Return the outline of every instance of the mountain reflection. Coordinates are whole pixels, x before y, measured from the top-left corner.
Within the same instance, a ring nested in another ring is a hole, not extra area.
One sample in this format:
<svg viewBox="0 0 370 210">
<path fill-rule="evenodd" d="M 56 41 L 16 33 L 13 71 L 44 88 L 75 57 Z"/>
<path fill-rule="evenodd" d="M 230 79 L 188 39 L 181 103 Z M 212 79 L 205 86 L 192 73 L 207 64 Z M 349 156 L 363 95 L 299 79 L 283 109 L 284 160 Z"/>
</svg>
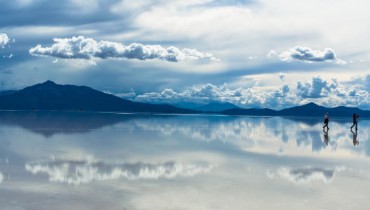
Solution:
<svg viewBox="0 0 370 210">
<path fill-rule="evenodd" d="M 18 126 L 20 127 L 42 135 L 46 137 L 49 137 L 55 134 L 61 133 L 66 134 L 81 133 L 85 133 L 90 131 L 102 128 L 106 126 L 117 124 L 119 122 L 125 121 L 131 119 L 130 115 L 125 115 L 106 113 L 65 112 L 41 111 L 33 112 L 27 111 L 0 111 L 0 125 L 14 126 Z"/>
</svg>

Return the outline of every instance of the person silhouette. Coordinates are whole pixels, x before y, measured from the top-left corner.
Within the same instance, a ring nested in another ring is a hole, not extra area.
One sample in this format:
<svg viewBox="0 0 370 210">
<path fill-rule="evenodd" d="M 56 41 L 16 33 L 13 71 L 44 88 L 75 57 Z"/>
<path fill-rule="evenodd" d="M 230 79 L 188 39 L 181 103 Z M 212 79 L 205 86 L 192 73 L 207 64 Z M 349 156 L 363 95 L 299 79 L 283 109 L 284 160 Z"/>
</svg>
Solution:
<svg viewBox="0 0 370 210">
<path fill-rule="evenodd" d="M 354 146 L 359 145 L 359 141 L 357 139 L 357 128 L 355 132 L 354 133 L 351 129 L 351 131 L 353 135 L 353 142 Z"/>
<path fill-rule="evenodd" d="M 327 146 L 329 142 L 329 137 L 328 132 L 324 130 L 324 141 Z"/>
<path fill-rule="evenodd" d="M 323 129 L 324 131 L 326 126 L 327 130 L 329 130 L 328 124 L 329 122 L 329 115 L 327 112 L 324 117 L 324 124 Z"/>
<path fill-rule="evenodd" d="M 351 127 L 351 131 L 352 129 L 355 125 L 355 129 L 358 130 L 357 125 L 357 118 L 360 116 L 355 113 L 353 115 L 353 125 Z"/>
</svg>

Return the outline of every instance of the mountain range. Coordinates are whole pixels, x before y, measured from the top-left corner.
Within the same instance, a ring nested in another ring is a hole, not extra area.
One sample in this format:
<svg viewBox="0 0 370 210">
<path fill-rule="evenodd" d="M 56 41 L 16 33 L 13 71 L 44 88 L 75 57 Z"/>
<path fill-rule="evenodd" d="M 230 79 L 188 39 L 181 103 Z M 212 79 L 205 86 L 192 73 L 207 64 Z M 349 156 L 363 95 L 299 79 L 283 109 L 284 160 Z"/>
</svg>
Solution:
<svg viewBox="0 0 370 210">
<path fill-rule="evenodd" d="M 216 113 L 228 115 L 274 116 L 323 116 L 327 111 L 331 117 L 350 117 L 354 113 L 358 114 L 363 117 L 370 117 L 370 111 L 362 110 L 355 108 L 341 106 L 333 108 L 328 108 L 312 103 L 276 111 L 271 109 L 246 109 L 240 108 L 233 104 L 218 102 L 213 102 L 209 104 L 188 109 L 166 104 L 152 104 L 135 102 L 123 99 L 116 96 L 98 91 L 86 86 L 64 85 L 57 84 L 51 81 L 46 82 L 27 87 L 21 90 L 15 91 L 2 91 L 0 95 L 0 110 L 47 110 L 70 111 L 90 111 L 117 112 L 140 113 L 173 113 L 184 114 L 207 113 Z"/>
<path fill-rule="evenodd" d="M 243 108 L 236 109 L 232 109 L 221 112 L 222 114 L 231 115 L 242 115 L 265 116 L 302 116 L 323 117 L 327 113 L 332 117 L 351 117 L 355 113 L 363 117 L 370 117 L 370 111 L 358 109 L 358 108 L 347 107 L 341 106 L 333 108 L 329 108 L 321 106 L 311 102 L 307 104 L 290 108 L 285 109 L 278 111 L 270 109 L 241 109 Z"/>
<path fill-rule="evenodd" d="M 119 112 L 143 112 L 166 113 L 196 113 L 196 111 L 174 107 L 174 106 L 162 104 L 150 104 L 135 102 L 123 99 L 110 94 L 104 93 L 85 86 L 65 85 L 60 85 L 50 81 L 46 81 L 46 82 L 28 87 L 18 91 L 14 91 L 9 93 L 0 95 L 0 110 L 44 110 L 83 111 L 96 111 Z"/>
</svg>

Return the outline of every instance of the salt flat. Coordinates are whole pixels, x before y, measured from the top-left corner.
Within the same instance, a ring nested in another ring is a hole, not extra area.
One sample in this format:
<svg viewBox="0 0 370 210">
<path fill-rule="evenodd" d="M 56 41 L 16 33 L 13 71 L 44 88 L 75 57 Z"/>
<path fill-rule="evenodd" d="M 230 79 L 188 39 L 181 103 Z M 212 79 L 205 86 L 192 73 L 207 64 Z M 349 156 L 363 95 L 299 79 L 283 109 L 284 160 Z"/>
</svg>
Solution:
<svg viewBox="0 0 370 210">
<path fill-rule="evenodd" d="M 364 119 L 359 120 L 359 131 L 350 132 L 351 118 L 331 119 L 329 132 L 322 131 L 323 119 L 309 118 L 250 117 L 204 115 L 137 115 L 98 113 L 59 112 L 0 112 L 0 209 L 213 209 L 365 209 L 370 203 L 370 189 L 370 140 L 369 134 L 370 120 Z"/>
</svg>

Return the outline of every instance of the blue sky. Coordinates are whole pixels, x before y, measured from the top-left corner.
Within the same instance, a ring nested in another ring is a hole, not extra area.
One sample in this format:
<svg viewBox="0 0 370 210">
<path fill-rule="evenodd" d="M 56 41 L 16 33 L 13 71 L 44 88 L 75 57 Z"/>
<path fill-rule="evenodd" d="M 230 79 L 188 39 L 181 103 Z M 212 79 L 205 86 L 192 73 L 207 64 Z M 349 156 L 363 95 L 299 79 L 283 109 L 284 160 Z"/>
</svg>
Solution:
<svg viewBox="0 0 370 210">
<path fill-rule="evenodd" d="M 214 101 L 222 101 L 234 103 L 242 107 L 265 107 L 277 109 L 313 102 L 330 107 L 344 105 L 370 109 L 369 93 L 370 89 L 370 78 L 368 69 L 370 57 L 368 37 L 370 16 L 367 10 L 369 3 L 364 0 L 354 2 L 343 0 L 312 1 L 276 0 L 245 0 L 241 1 L 209 0 L 170 1 L 160 0 L 153 1 L 139 0 L 67 0 L 58 2 L 43 0 L 16 0 L 2 2 L 0 24 L 0 90 L 19 89 L 49 80 L 62 84 L 84 85 L 135 101 L 158 103 L 182 103 L 189 102 L 204 104 Z"/>
</svg>

